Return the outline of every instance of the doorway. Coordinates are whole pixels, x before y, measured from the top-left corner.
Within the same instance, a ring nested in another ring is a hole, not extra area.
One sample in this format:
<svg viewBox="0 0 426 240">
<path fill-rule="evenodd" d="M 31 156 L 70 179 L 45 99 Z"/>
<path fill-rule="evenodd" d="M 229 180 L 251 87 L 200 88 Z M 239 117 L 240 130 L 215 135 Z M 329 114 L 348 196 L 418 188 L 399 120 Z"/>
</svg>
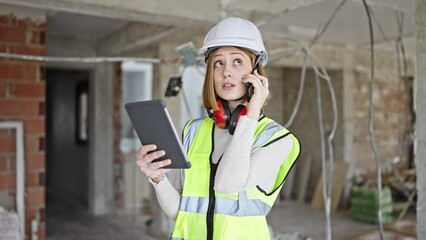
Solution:
<svg viewBox="0 0 426 240">
<path fill-rule="evenodd" d="M 46 79 L 46 108 L 47 112 L 46 121 L 46 206 L 49 215 L 50 210 L 57 209 L 86 212 L 88 209 L 88 180 L 89 162 L 88 115 L 89 98 L 88 97 L 88 90 L 90 74 L 89 70 L 80 70 L 48 69 Z"/>
</svg>

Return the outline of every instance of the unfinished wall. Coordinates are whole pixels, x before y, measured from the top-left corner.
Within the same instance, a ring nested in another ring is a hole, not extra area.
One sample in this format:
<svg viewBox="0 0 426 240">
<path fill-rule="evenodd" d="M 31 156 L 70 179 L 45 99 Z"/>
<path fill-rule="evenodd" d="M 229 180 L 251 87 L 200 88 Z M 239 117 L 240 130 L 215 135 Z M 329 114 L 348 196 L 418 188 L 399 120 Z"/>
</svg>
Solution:
<svg viewBox="0 0 426 240">
<path fill-rule="evenodd" d="M 410 97 L 408 89 L 411 80 L 403 79 L 399 79 L 398 74 L 397 58 L 395 53 L 389 52 L 376 52 L 375 73 L 375 82 L 373 95 L 374 107 L 374 132 L 376 144 L 381 157 L 381 161 L 384 167 L 389 167 L 391 161 L 400 156 L 402 161 L 399 165 L 403 167 L 407 166 L 407 156 L 408 146 L 404 144 L 404 137 L 410 133 L 411 112 L 409 111 Z M 355 130 L 354 143 L 357 163 L 356 166 L 363 169 L 375 170 L 374 156 L 372 152 L 368 135 L 368 118 L 370 83 L 370 54 L 368 50 L 361 50 L 356 52 L 355 58 L 356 58 L 354 89 L 355 121 Z M 409 67 L 408 76 L 412 76 L 412 61 L 408 61 Z"/>
<path fill-rule="evenodd" d="M 368 46 L 345 46 L 318 44 L 312 50 L 327 70 L 333 82 L 338 102 L 338 130 L 334 139 L 334 160 L 350 163 L 349 168 L 348 184 L 351 180 L 352 174 L 361 171 L 375 172 L 375 163 L 368 136 L 368 125 L 370 70 L 370 52 Z M 411 90 L 412 86 L 413 62 L 411 54 L 407 56 L 408 78 L 399 80 L 398 74 L 397 55 L 392 49 L 384 50 L 376 49 L 374 97 L 374 123 L 376 143 L 381 154 L 382 164 L 385 172 L 389 169 L 390 161 L 401 155 L 401 161 L 398 166 L 403 167 L 408 167 L 408 152 L 409 148 L 404 145 L 404 139 L 410 131 L 411 116 L 410 107 Z M 266 109 L 268 114 L 281 123 L 288 121 L 296 99 L 300 80 L 300 75 L 303 58 L 302 53 L 290 58 L 281 58 L 277 55 L 272 55 L 267 69 L 270 81 L 271 99 Z M 312 74 L 306 80 L 305 90 L 299 112 L 290 130 L 302 136 L 302 155 L 298 162 L 302 162 L 308 155 L 314 158 L 310 176 L 306 196 L 308 200 L 313 191 L 314 187 L 320 175 L 321 167 L 320 162 L 320 145 L 319 138 L 307 137 L 312 134 L 317 137 L 318 131 L 315 85 Z M 326 136 L 330 130 L 331 118 L 331 106 L 323 106 L 325 117 L 324 121 Z M 296 176 L 295 189 L 300 185 L 300 176 Z M 271 49 L 277 49 L 281 45 L 270 45 Z M 323 97 L 329 90 L 322 89 Z M 312 67 L 312 62 L 308 62 L 308 69 Z M 304 175 L 298 168 L 298 175 Z M 282 101 L 281 105 L 276 102 Z"/>
<path fill-rule="evenodd" d="M 426 239 L 426 195 L 426 163 L 425 159 L 426 153 L 426 127 L 425 123 L 426 117 L 426 83 L 425 79 L 426 71 L 426 15 L 424 14 L 426 10 L 426 0 L 417 0 L 416 8 L 417 36 L 416 59 L 416 73 L 415 75 L 417 84 L 415 101 L 416 111 L 416 148 L 415 152 L 416 158 L 417 187 L 416 185 L 417 195 L 417 235 L 417 239 Z"/>
<path fill-rule="evenodd" d="M 36 62 L 22 61 L 0 58 L 0 121 L 22 121 L 24 126 L 25 186 L 25 216 L 26 236 L 30 234 L 31 221 L 38 213 L 41 217 L 41 222 L 39 234 L 39 239 L 44 239 L 45 227 L 45 72 L 44 63 Z M 9 9 L 1 7 L 0 14 L 0 52 L 18 54 L 25 54 L 42 56 L 45 52 L 45 15 L 41 12 L 33 11 L 29 14 L 22 10 Z M 15 179 L 15 164 L 16 158 L 14 140 L 15 133 L 10 130 L 0 130 L 0 192 L 6 192 L 13 199 L 16 184 Z"/>
</svg>

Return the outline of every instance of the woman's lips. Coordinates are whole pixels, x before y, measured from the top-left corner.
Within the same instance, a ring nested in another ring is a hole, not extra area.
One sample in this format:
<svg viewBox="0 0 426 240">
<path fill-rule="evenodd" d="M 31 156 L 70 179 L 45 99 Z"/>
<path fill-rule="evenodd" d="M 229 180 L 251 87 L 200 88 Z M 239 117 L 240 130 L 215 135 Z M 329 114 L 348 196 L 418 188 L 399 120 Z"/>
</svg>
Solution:
<svg viewBox="0 0 426 240">
<path fill-rule="evenodd" d="M 230 90 L 234 88 L 235 86 L 235 85 L 230 83 L 226 83 L 222 85 L 222 88 L 225 90 Z"/>
</svg>

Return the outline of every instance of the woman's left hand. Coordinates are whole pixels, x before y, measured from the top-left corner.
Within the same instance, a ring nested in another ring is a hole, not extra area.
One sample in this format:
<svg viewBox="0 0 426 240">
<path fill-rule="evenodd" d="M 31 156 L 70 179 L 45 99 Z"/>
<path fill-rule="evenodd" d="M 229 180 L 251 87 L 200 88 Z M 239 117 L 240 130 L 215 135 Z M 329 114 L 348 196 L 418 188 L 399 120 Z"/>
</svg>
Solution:
<svg viewBox="0 0 426 240">
<path fill-rule="evenodd" d="M 260 112 L 267 97 L 269 93 L 269 86 L 268 79 L 265 77 L 258 74 L 257 70 L 255 70 L 252 74 L 248 74 L 243 78 L 243 82 L 246 83 L 251 83 L 253 87 L 253 92 L 251 97 L 250 102 L 247 103 L 247 116 L 253 119 L 258 119 L 260 114 Z"/>
</svg>

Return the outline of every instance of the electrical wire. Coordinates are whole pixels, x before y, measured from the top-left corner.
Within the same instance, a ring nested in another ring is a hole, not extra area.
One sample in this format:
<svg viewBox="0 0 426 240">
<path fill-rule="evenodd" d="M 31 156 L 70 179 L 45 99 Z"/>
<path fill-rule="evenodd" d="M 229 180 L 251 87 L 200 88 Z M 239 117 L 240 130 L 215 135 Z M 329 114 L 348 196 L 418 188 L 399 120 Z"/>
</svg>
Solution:
<svg viewBox="0 0 426 240">
<path fill-rule="evenodd" d="M 325 24 L 317 28 L 317 30 L 316 34 L 312 40 L 310 44 L 310 46 L 314 45 L 325 32 L 336 15 L 337 13 L 347 1 L 348 0 L 342 0 L 340 3 L 333 12 L 330 17 Z"/>
<path fill-rule="evenodd" d="M 368 18 L 368 22 L 370 37 L 370 41 L 371 63 L 371 73 L 369 101 L 370 102 L 369 107 L 369 130 L 368 128 L 370 142 L 374 155 L 376 164 L 377 176 L 377 200 L 378 206 L 377 213 L 379 229 L 380 236 L 381 240 L 384 240 L 384 235 L 382 215 L 382 185 L 381 166 L 380 155 L 376 146 L 374 137 L 373 114 L 374 113 L 373 106 L 373 95 L 375 78 L 375 74 L 374 67 L 375 69 L 374 46 L 374 36 L 371 16 L 370 15 L 369 7 L 366 2 L 366 0 L 362 0 Z"/>
<path fill-rule="evenodd" d="M 299 88 L 297 98 L 292 112 L 289 119 L 288 120 L 285 124 L 284 126 L 285 128 L 289 128 L 293 122 L 298 112 L 302 97 L 303 97 L 304 88 L 306 76 L 306 68 L 308 56 L 308 54 L 306 51 L 304 54 L 304 58 L 302 70 L 300 80 Z"/>
<path fill-rule="evenodd" d="M 325 158 L 326 153 L 324 141 L 324 134 L 322 118 L 321 95 L 319 92 L 318 97 L 318 106 L 320 125 L 322 163 L 323 190 L 324 206 L 326 214 L 326 219 L 325 234 L 327 240 L 331 239 L 331 220 L 330 216 L 331 210 L 331 196 L 334 164 L 333 143 L 334 136 L 337 128 L 338 117 L 337 112 L 337 102 L 333 86 L 330 78 L 326 70 L 315 54 L 311 51 L 311 47 L 306 46 L 299 42 L 300 50 L 299 52 L 305 52 L 305 57 L 301 77 L 301 83 L 299 86 L 299 90 L 296 103 L 289 120 L 285 125 L 286 128 L 290 125 L 297 114 L 303 93 L 307 60 L 308 59 L 312 60 L 315 77 L 319 82 L 319 78 L 326 80 L 332 101 L 333 117 L 333 122 L 331 131 L 327 139 L 327 146 L 329 158 L 329 167 L 327 175 Z"/>
<path fill-rule="evenodd" d="M 368 9 L 370 13 L 370 15 L 379 29 L 380 32 L 383 38 L 382 40 L 387 41 L 388 41 L 388 39 L 384 32 L 384 31 L 381 25 L 378 21 L 374 14 L 374 12 L 371 7 L 372 6 L 368 6 Z"/>
<path fill-rule="evenodd" d="M 331 209 L 330 211 L 331 203 L 331 195 L 333 179 L 334 161 L 333 141 L 334 137 L 337 127 L 338 118 L 337 111 L 337 101 L 335 95 L 334 88 L 332 84 L 331 79 L 328 74 L 326 70 L 317 57 L 312 53 L 313 64 L 316 78 L 321 77 L 326 81 L 330 94 L 332 102 L 333 116 L 333 121 L 332 128 L 328 136 L 327 141 L 328 150 L 329 164 L 328 183 L 324 174 L 323 177 L 323 191 L 324 205 L 326 213 L 326 235 L 327 239 L 331 239 L 331 222 L 330 217 Z M 323 173 L 325 172 L 326 165 L 324 160 L 322 163 Z M 321 150 L 325 153 L 325 148 Z M 319 66 L 320 70 L 317 70 Z M 321 139 L 323 141 L 322 135 L 322 134 Z M 326 155 L 323 153 L 324 157 Z"/>
<path fill-rule="evenodd" d="M 322 109 L 322 104 L 321 87 L 319 78 L 317 74 L 315 74 L 315 78 L 317 98 L 318 121 L 319 125 L 319 134 L 321 141 L 320 140 L 321 152 L 322 175 L 323 188 L 322 186 L 323 198 L 325 205 L 326 226 L 325 227 L 325 240 L 331 240 L 330 205 L 331 205 L 329 199 L 328 190 L 325 186 L 327 182 L 326 160 L 325 152 L 324 135 L 324 131 Z"/>
</svg>

